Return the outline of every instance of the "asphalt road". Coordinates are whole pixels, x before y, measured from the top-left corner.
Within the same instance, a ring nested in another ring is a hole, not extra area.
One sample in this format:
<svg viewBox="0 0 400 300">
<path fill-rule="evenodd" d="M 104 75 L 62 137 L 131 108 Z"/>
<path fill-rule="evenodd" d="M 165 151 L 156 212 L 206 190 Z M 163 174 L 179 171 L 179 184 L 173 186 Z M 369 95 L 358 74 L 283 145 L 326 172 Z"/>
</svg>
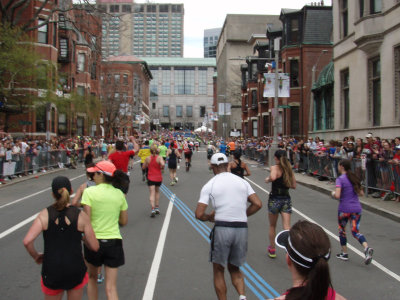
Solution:
<svg viewBox="0 0 400 300">
<path fill-rule="evenodd" d="M 131 187 L 127 198 L 129 219 L 128 226 L 122 227 L 126 264 L 119 269 L 118 288 L 120 299 L 216 299 L 212 279 L 212 266 L 208 261 L 208 252 L 209 246 L 208 235 L 212 224 L 199 222 L 194 219 L 194 213 L 201 187 L 213 176 L 207 169 L 206 153 L 204 149 L 193 155 L 192 167 L 189 173 L 185 173 L 183 161 L 178 171 L 179 183 L 170 187 L 168 173 L 164 172 L 164 184 L 160 200 L 161 215 L 154 219 L 150 218 L 149 195 L 147 185 L 141 181 L 140 166 L 135 164 L 131 177 Z M 368 242 L 375 250 L 373 264 L 365 266 L 361 254 L 362 246 L 349 234 L 349 244 L 355 247 L 349 251 L 350 260 L 346 263 L 334 257 L 341 250 L 337 238 L 337 202 L 325 195 L 305 187 L 298 185 L 297 189 L 291 193 L 295 210 L 292 217 L 292 224 L 300 219 L 309 218 L 321 225 L 331 234 L 332 254 L 330 261 L 331 275 L 334 288 L 348 299 L 399 299 L 400 289 L 400 224 L 367 211 L 363 212 L 360 230 L 366 237 Z M 30 225 L 34 215 L 52 203 L 50 185 L 52 178 L 61 174 L 69 177 L 72 181 L 74 190 L 85 181 L 84 170 L 81 166 L 76 170 L 66 170 L 32 179 L 0 189 L 0 299 L 43 299 L 40 287 L 40 266 L 35 264 L 22 245 L 22 240 Z M 255 215 L 249 218 L 249 249 L 247 262 L 242 269 L 245 275 L 248 299 L 265 299 L 279 295 L 291 286 L 291 278 L 285 263 L 285 256 L 283 250 L 277 249 L 277 259 L 271 259 L 266 256 L 268 225 L 266 203 L 270 186 L 263 183 L 268 171 L 251 163 L 252 176 L 248 178 L 254 189 L 263 201 L 264 207 Z M 238 299 L 237 295 L 232 286 L 228 275 L 226 275 L 228 286 L 228 299 Z M 99 284 L 100 299 L 105 299 L 104 284 Z M 41 236 L 36 243 L 37 249 L 44 249 Z M 282 227 L 279 221 L 278 230 Z"/>
</svg>

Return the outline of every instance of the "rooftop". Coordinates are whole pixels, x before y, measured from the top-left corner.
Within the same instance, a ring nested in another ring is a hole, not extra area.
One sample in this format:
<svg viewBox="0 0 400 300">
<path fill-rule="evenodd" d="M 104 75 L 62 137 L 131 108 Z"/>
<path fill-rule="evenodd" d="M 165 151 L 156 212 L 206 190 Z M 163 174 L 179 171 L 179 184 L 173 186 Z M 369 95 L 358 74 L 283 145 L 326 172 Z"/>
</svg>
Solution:
<svg viewBox="0 0 400 300">
<path fill-rule="evenodd" d="M 216 58 L 192 58 L 170 57 L 140 57 L 140 59 L 144 61 L 150 66 L 170 66 L 191 67 L 216 67 Z"/>
</svg>

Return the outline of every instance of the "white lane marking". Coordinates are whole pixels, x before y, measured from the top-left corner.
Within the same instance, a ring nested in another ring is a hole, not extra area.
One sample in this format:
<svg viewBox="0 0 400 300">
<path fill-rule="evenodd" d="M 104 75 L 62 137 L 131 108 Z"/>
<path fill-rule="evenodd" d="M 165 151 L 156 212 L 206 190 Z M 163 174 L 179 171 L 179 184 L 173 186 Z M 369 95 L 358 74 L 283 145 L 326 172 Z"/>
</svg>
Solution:
<svg viewBox="0 0 400 300">
<path fill-rule="evenodd" d="M 0 239 L 1 239 L 6 236 L 17 230 L 25 225 L 30 222 L 34 220 L 39 213 L 37 213 L 32 216 L 14 226 L 5 231 L 0 234 Z M 70 195 L 71 198 L 75 196 L 75 193 L 74 193 Z"/>
<path fill-rule="evenodd" d="M 305 219 L 322 227 L 326 233 L 334 239 L 339 242 L 339 240 L 338 236 L 327 229 L 317 222 L 298 210 L 293 207 L 292 208 L 294 212 L 295 212 Z M 375 265 L 377 267 L 387 274 L 392 277 L 396 280 L 400 282 L 400 275 L 399 275 L 395 273 L 376 261 L 377 260 L 372 260 L 371 264 Z M 348 243 L 347 247 L 357 254 L 363 258 L 365 257 L 364 253 L 361 251 L 357 249 Z M 269 192 L 257 184 L 247 178 L 245 178 L 246 180 L 250 182 L 254 185 L 256 186 L 267 194 L 269 194 Z"/>
<path fill-rule="evenodd" d="M 30 217 L 14 226 L 5 231 L 0 234 L 0 239 L 4 238 L 4 237 L 18 229 L 30 222 L 34 220 L 38 214 L 37 212 L 36 214 Z"/>
<path fill-rule="evenodd" d="M 171 217 L 175 195 L 173 195 L 169 203 L 166 214 L 160 234 L 157 246 L 149 274 L 146 285 L 142 300 L 152 300 L 153 298 L 156 282 L 160 265 L 164 247 L 168 229 Z"/>
<path fill-rule="evenodd" d="M 32 194 L 26 196 L 13 201 L 9 203 L 5 204 L 1 206 L 0 205 L 0 209 L 4 208 L 5 207 L 19 202 L 27 199 L 33 196 L 35 196 L 42 193 L 50 190 L 52 188 L 48 187 L 50 188 L 47 188 Z M 72 181 L 84 176 L 86 176 L 86 174 L 81 174 L 83 175 L 80 175 L 70 179 L 70 181 Z"/>
</svg>

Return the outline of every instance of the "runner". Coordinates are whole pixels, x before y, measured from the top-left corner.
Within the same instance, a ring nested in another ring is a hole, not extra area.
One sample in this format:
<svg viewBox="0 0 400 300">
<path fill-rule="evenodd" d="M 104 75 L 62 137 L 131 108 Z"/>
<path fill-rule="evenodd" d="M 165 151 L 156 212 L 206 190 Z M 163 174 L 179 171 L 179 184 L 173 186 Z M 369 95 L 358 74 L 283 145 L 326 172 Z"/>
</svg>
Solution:
<svg viewBox="0 0 400 300">
<path fill-rule="evenodd" d="M 190 168 L 191 164 L 191 158 L 193 153 L 192 149 L 193 149 L 191 142 L 189 142 L 185 141 L 184 146 L 184 154 L 185 160 L 186 172 L 188 172 Z"/>
<path fill-rule="evenodd" d="M 230 172 L 242 178 L 244 178 L 244 176 L 249 176 L 252 174 L 251 173 L 246 163 L 242 161 L 241 162 L 240 156 L 241 158 L 241 152 L 238 148 L 238 150 L 235 150 L 233 154 L 234 158 L 228 165 L 228 172 Z"/>
<path fill-rule="evenodd" d="M 204 185 L 201 191 L 195 214 L 196 218 L 202 221 L 215 221 L 215 225 L 212 231 L 210 260 L 213 264 L 214 285 L 218 299 L 226 299 L 226 294 L 227 290 L 224 275 L 225 266 L 227 267 L 231 277 L 232 282 L 239 295 L 239 299 L 246 299 L 245 292 L 244 278 L 239 268 L 245 262 L 247 251 L 247 238 L 248 234 L 247 223 L 247 217 L 257 212 L 262 206 L 261 201 L 248 182 L 235 175 L 227 172 L 228 161 L 227 156 L 221 153 L 217 153 L 212 156 L 211 163 L 215 176 Z M 210 201 L 211 200 L 214 210 L 209 214 L 205 213 Z M 251 203 L 247 208 L 247 202 Z"/>
<path fill-rule="evenodd" d="M 118 170 L 122 170 L 123 172 L 128 173 L 128 166 L 130 157 L 132 156 L 132 157 L 139 151 L 139 147 L 134 137 L 133 136 L 129 137 L 134 145 L 134 150 L 126 151 L 124 151 L 124 142 L 120 140 L 116 141 L 116 146 L 115 144 L 116 151 L 112 153 L 108 156 L 108 158 L 115 166 Z"/>
<path fill-rule="evenodd" d="M 341 175 L 336 180 L 336 187 L 335 191 L 332 191 L 332 197 L 339 200 L 338 215 L 339 235 L 342 251 L 335 256 L 341 260 L 348 261 L 347 245 L 346 247 L 347 241 L 345 228 L 349 219 L 351 222 L 353 236 L 364 248 L 365 257 L 364 262 L 367 266 L 372 261 L 373 249 L 369 247 L 365 238 L 359 231 L 359 227 L 362 210 L 358 195 L 362 196 L 364 195 L 359 178 L 351 171 L 351 162 L 348 160 L 343 160 L 339 162 L 338 170 Z"/>
<path fill-rule="evenodd" d="M 176 176 L 177 164 L 179 157 L 180 159 L 180 154 L 178 150 L 174 148 L 174 143 L 171 143 L 170 147 L 167 151 L 168 163 L 169 172 L 171 180 L 170 186 L 171 185 L 172 186 L 176 184 L 178 182 L 178 178 Z"/>
<path fill-rule="evenodd" d="M 88 215 L 77 208 L 69 205 L 70 194 L 72 193 L 71 184 L 68 178 L 62 176 L 58 176 L 52 180 L 52 194 L 56 202 L 40 212 L 34 221 L 23 241 L 24 245 L 37 264 L 42 264 L 42 273 L 41 286 L 46 299 L 61 299 L 65 290 L 67 291 L 68 299 L 82 299 L 83 291 L 83 287 L 88 283 L 88 276 L 82 253 L 82 232 L 85 236 L 84 243 L 93 251 L 98 251 L 99 245 L 90 222 Z M 34 243 L 41 232 L 43 232 L 44 246 L 44 253 L 38 253 L 35 248 Z"/>
<path fill-rule="evenodd" d="M 88 296 L 89 300 L 98 300 L 98 295 L 97 277 L 98 275 L 98 267 L 104 265 L 105 269 L 105 287 L 107 299 L 118 299 L 117 286 L 116 282 L 117 280 L 118 267 L 123 265 L 125 262 L 121 236 L 119 227 L 127 225 L 128 219 L 128 205 L 123 192 L 112 185 L 125 175 L 122 171 L 116 169 L 116 168 L 110 161 L 100 161 L 94 167 L 86 169 L 88 173 L 94 173 L 94 180 L 97 185 L 85 189 L 83 193 L 81 203 L 84 207 L 84 211 L 89 215 L 96 237 L 100 243 L 100 248 L 97 253 L 92 251 L 88 248 L 84 246 L 84 253 L 88 268 L 89 273 Z"/>
<path fill-rule="evenodd" d="M 299 221 L 289 230 L 285 230 L 279 233 L 276 238 L 276 244 L 286 250 L 286 261 L 292 276 L 292 287 L 276 300 L 295 299 L 344 300 L 346 299 L 336 292 L 332 287 L 332 283 L 330 277 L 328 261 L 331 253 L 329 238 L 321 227 L 313 223 L 306 221 Z"/>
<path fill-rule="evenodd" d="M 141 164 L 142 176 L 142 180 L 143 182 L 146 181 L 147 177 L 147 169 L 143 169 L 143 165 L 147 157 L 151 155 L 150 151 L 149 142 L 147 139 L 142 146 L 143 147 L 139 150 L 138 157 L 140 157 L 141 161 L 140 166 Z"/>
<path fill-rule="evenodd" d="M 290 223 L 292 208 L 291 198 L 289 194 L 289 188 L 296 189 L 296 180 L 289 162 L 286 155 L 288 154 L 283 150 L 279 150 L 274 153 L 275 165 L 271 167 L 271 171 L 269 176 L 264 179 L 266 183 L 272 182 L 272 190 L 271 190 L 268 202 L 269 220 L 269 238 L 270 244 L 267 249 L 269 258 L 275 258 L 276 256 L 275 246 L 276 226 L 279 215 L 280 214 L 282 218 L 282 224 L 284 229 L 287 230 L 290 228 Z"/>
<path fill-rule="evenodd" d="M 165 165 L 164 159 L 158 155 L 158 146 L 154 143 L 150 148 L 151 156 L 147 157 L 142 167 L 144 169 L 148 169 L 148 182 L 147 182 L 149 189 L 150 195 L 151 213 L 151 217 L 154 218 L 156 214 L 158 215 L 160 214 L 159 205 L 159 201 L 160 195 L 159 190 L 162 183 L 162 175 L 161 171 Z"/>
<path fill-rule="evenodd" d="M 168 149 L 165 145 L 165 141 L 162 141 L 160 146 L 158 146 L 159 151 L 159 155 L 163 158 L 165 164 L 166 162 L 166 154 Z M 164 167 L 162 170 L 162 174 L 164 171 Z"/>
</svg>

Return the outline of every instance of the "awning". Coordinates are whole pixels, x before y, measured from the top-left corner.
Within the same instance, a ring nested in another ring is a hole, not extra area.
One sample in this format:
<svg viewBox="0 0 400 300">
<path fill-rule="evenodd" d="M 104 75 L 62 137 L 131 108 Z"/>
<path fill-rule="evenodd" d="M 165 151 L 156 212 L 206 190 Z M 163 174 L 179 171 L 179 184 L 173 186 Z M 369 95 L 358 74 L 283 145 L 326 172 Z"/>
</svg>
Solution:
<svg viewBox="0 0 400 300">
<path fill-rule="evenodd" d="M 312 90 L 316 90 L 320 89 L 325 86 L 329 85 L 333 85 L 334 81 L 334 65 L 332 60 L 331 62 L 324 67 L 320 73 L 318 78 L 316 82 L 313 84 L 312 89 Z"/>
</svg>

